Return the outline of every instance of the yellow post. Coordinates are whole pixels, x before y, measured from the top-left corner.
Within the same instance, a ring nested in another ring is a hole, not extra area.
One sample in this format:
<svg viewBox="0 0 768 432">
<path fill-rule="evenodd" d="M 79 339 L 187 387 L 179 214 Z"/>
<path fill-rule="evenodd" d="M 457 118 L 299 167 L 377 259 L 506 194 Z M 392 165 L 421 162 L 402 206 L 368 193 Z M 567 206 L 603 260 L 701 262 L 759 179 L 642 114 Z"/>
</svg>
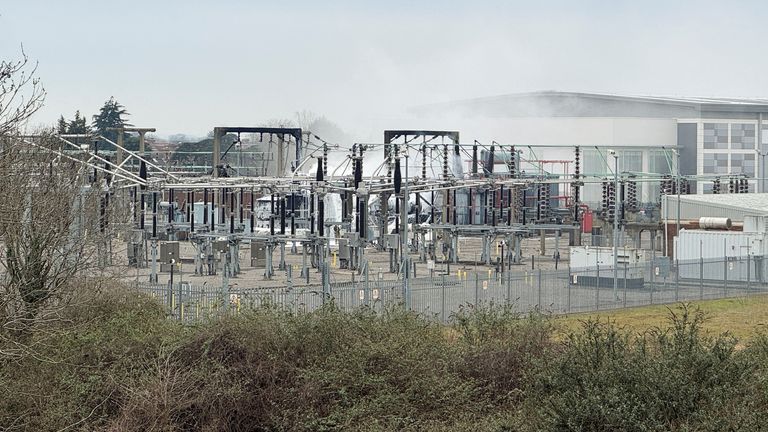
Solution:
<svg viewBox="0 0 768 432">
<path fill-rule="evenodd" d="M 172 292 L 171 294 L 171 304 L 172 310 L 175 309 L 175 296 Z"/>
<path fill-rule="evenodd" d="M 182 322 L 184 319 L 184 304 L 183 301 L 180 305 L 180 318 Z"/>
</svg>

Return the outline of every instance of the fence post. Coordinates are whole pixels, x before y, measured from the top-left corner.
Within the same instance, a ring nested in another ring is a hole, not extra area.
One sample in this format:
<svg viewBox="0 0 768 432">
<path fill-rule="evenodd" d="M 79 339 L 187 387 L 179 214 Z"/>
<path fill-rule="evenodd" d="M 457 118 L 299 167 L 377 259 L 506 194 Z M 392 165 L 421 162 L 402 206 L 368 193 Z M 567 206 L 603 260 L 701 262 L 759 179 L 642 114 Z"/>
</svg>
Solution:
<svg viewBox="0 0 768 432">
<path fill-rule="evenodd" d="M 627 283 L 628 265 L 628 261 L 626 261 L 624 267 L 624 275 L 623 304 L 623 308 L 627 308 Z"/>
<path fill-rule="evenodd" d="M 650 265 L 650 278 L 651 284 L 650 282 L 649 302 L 652 306 L 653 302 L 653 297 L 655 286 L 655 280 L 656 264 L 655 259 L 652 259 Z"/>
<path fill-rule="evenodd" d="M 539 267 L 538 272 L 537 295 L 537 306 L 539 310 L 542 310 L 542 271 Z"/>
<path fill-rule="evenodd" d="M 703 262 L 703 257 L 700 257 L 699 279 L 700 285 L 700 300 L 703 300 L 704 298 L 703 276 L 704 263 Z"/>
<path fill-rule="evenodd" d="M 507 306 L 511 305 L 511 270 L 507 270 Z"/>
<path fill-rule="evenodd" d="M 325 304 L 326 296 L 329 301 L 331 298 L 331 290 L 329 281 L 328 266 L 327 262 L 322 262 L 321 267 L 322 271 L 321 275 L 322 283 L 323 300 L 323 304 Z"/>
<path fill-rule="evenodd" d="M 479 277 L 478 273 L 475 273 L 475 295 L 474 304 L 476 308 L 478 306 L 479 288 Z"/>
<path fill-rule="evenodd" d="M 370 295 L 369 274 L 369 269 L 368 265 L 365 266 L 364 287 L 365 304 L 366 306 L 370 305 Z"/>
<path fill-rule="evenodd" d="M 441 276 L 442 281 L 441 285 L 442 289 L 441 288 L 442 293 L 441 304 L 441 314 L 443 323 L 447 322 L 446 321 L 446 315 L 445 317 L 446 312 L 445 310 L 446 292 L 446 279 L 445 274 Z"/>
<path fill-rule="evenodd" d="M 677 255 L 675 255 L 675 302 L 679 301 L 679 261 Z"/>
<path fill-rule="evenodd" d="M 746 293 L 745 297 L 748 297 L 751 290 L 751 261 L 749 253 L 748 252 L 746 257 L 747 271 L 747 284 Z"/>
<path fill-rule="evenodd" d="M 567 296 L 566 313 L 570 313 L 571 309 L 571 290 L 572 284 L 571 286 L 572 281 L 571 279 L 572 277 L 570 265 L 568 266 L 567 275 Z"/>
<path fill-rule="evenodd" d="M 727 297 L 728 279 L 728 258 L 726 255 L 724 258 L 724 271 L 723 276 L 724 274 L 723 293 L 723 297 Z"/>
<path fill-rule="evenodd" d="M 599 264 L 597 264 L 596 267 L 596 274 L 595 297 L 595 311 L 599 310 L 599 301 L 600 279 L 600 273 Z"/>
<path fill-rule="evenodd" d="M 180 315 L 182 315 L 182 321 L 183 319 L 183 300 L 182 286 L 181 282 L 177 282 L 178 286 L 178 296 L 180 308 Z"/>
</svg>

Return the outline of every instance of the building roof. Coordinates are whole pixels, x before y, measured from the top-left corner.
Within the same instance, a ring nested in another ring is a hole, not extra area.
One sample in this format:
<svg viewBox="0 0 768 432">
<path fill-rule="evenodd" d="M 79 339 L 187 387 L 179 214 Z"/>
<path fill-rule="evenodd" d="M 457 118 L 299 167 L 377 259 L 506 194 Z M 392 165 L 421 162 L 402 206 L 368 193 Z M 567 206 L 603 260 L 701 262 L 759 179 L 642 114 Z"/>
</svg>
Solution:
<svg viewBox="0 0 768 432">
<path fill-rule="evenodd" d="M 768 193 L 749 193 L 745 194 L 721 194 L 687 195 L 680 195 L 680 219 L 696 219 L 700 217 L 728 217 L 735 221 L 743 221 L 745 216 L 768 216 Z M 667 206 L 669 218 L 675 218 L 677 210 L 677 195 L 671 195 L 662 200 L 662 218 L 667 214 Z"/>
<path fill-rule="evenodd" d="M 649 96 L 618 95 L 614 94 L 546 91 L 517 93 L 423 105 L 412 109 L 418 113 L 444 113 L 448 111 L 458 111 L 466 114 L 495 117 L 659 117 L 692 118 L 707 117 L 706 113 L 711 113 L 710 118 L 722 113 L 768 113 L 768 98 L 727 98 L 705 97 Z"/>
</svg>

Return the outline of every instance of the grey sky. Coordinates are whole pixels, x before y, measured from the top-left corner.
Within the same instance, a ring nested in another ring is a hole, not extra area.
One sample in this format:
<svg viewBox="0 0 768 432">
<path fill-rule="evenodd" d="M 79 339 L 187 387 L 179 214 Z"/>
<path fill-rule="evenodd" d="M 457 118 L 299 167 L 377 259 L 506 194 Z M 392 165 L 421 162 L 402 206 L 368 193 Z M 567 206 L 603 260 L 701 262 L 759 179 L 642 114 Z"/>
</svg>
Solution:
<svg viewBox="0 0 768 432">
<path fill-rule="evenodd" d="M 45 108 L 34 118 L 37 123 L 53 123 L 60 114 L 71 117 L 77 108 L 90 116 L 112 95 L 132 112 L 132 124 L 157 127 L 160 135 L 179 133 L 202 134 L 218 125 L 255 125 L 273 118 L 291 118 L 296 111 L 309 110 L 324 115 L 364 139 L 379 136 L 383 127 L 395 127 L 408 106 L 447 100 L 534 90 L 588 91 L 629 94 L 768 97 L 766 42 L 768 15 L 764 2 L 642 1 L 474 1 L 322 1 L 267 2 L 247 1 L 135 1 L 131 2 L 0 0 L 0 53 L 4 59 L 18 56 L 20 43 L 31 58 L 39 61 L 39 73 L 49 94 Z"/>
</svg>

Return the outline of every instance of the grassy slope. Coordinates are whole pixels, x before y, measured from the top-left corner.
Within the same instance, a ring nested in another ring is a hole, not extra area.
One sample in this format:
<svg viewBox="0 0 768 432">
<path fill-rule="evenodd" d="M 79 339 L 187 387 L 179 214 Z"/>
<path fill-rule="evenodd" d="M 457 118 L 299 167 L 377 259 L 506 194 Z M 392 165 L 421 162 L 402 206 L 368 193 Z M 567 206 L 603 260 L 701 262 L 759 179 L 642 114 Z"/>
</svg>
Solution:
<svg viewBox="0 0 768 432">
<path fill-rule="evenodd" d="M 768 328 L 768 296 L 763 295 L 746 298 L 737 298 L 692 302 L 692 306 L 701 308 L 707 315 L 707 319 L 703 328 L 712 334 L 718 334 L 726 331 L 743 341 Z M 642 332 L 655 326 L 666 326 L 669 322 L 669 309 L 676 310 L 677 304 L 650 306 L 606 311 L 575 314 L 554 318 L 563 335 L 580 328 L 582 322 L 590 318 L 608 319 L 634 332 Z"/>
</svg>

